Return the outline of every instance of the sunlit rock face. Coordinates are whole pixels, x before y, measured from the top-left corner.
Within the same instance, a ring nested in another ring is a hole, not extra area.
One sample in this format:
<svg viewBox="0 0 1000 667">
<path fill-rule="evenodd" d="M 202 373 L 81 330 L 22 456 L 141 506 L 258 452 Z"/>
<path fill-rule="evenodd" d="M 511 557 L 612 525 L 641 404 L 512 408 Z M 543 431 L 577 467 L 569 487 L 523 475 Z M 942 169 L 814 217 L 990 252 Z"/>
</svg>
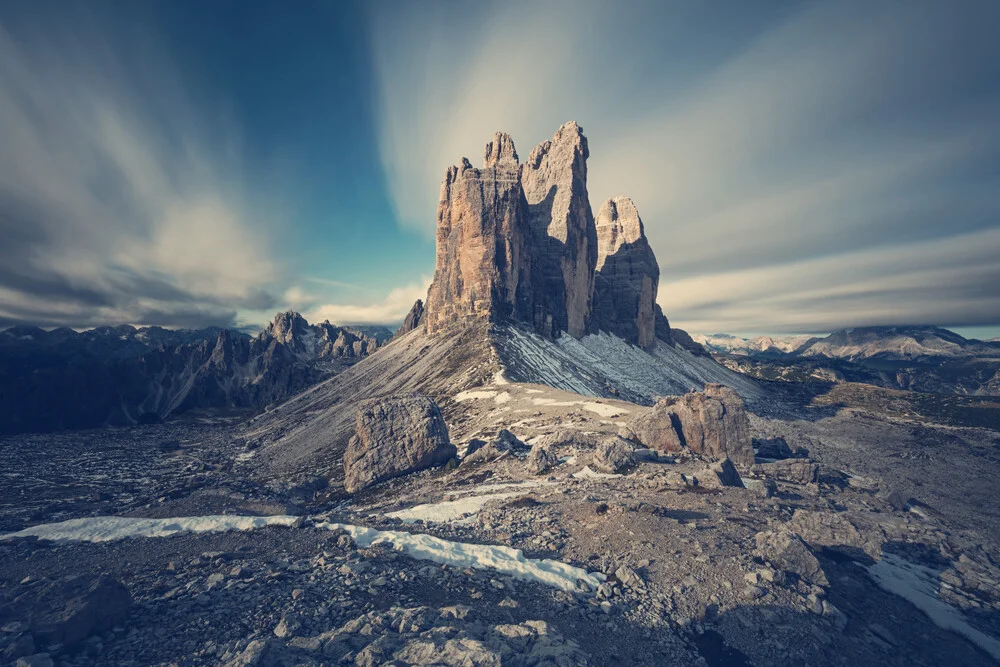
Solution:
<svg viewBox="0 0 1000 667">
<path fill-rule="evenodd" d="M 429 333 L 433 333 L 458 320 L 480 318 L 496 321 L 515 316 L 519 293 L 529 288 L 528 279 L 529 263 L 525 253 L 523 197 L 516 152 L 510 136 L 498 133 L 486 148 L 483 169 L 475 169 L 466 158 L 459 166 L 448 167 L 442 184 L 438 210 L 435 277 L 428 293 L 424 316 Z M 526 295 L 521 301 L 530 302 Z"/>
<path fill-rule="evenodd" d="M 564 332 L 577 338 L 599 330 L 611 332 L 632 343 L 648 349 L 659 339 L 670 342 L 669 325 L 657 310 L 656 299 L 659 268 L 633 201 L 624 196 L 605 201 L 595 221 L 587 193 L 588 142 L 577 122 L 567 122 L 550 139 L 536 146 L 522 165 L 510 135 L 498 132 L 485 148 L 482 168 L 474 168 L 467 159 L 446 171 L 438 207 L 436 270 L 421 320 L 432 334 L 455 322 L 479 318 L 495 322 L 514 320 L 528 324 L 542 335 L 554 338 Z"/>
</svg>

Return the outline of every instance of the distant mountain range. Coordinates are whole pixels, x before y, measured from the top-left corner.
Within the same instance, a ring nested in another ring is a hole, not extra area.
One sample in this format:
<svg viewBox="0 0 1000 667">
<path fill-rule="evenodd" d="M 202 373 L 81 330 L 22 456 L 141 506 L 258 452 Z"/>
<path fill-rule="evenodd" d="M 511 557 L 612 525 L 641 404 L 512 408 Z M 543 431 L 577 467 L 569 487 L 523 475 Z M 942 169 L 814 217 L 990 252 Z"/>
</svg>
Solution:
<svg viewBox="0 0 1000 667">
<path fill-rule="evenodd" d="M 131 326 L 102 327 L 82 332 L 61 328 L 48 331 L 35 327 L 18 326 L 0 332 L 0 434 L 47 431 L 152 422 L 193 409 L 231 407 L 258 409 L 323 380 L 376 350 L 393 333 L 385 327 L 343 328 L 326 322 L 311 326 L 298 312 L 279 313 L 267 327 L 255 336 L 231 329 L 171 330 L 155 327 L 136 328 Z"/>
<path fill-rule="evenodd" d="M 778 337 L 762 336 L 750 339 L 724 334 L 693 334 L 691 338 L 713 352 L 736 355 L 765 356 L 788 355 L 806 357 L 822 357 L 852 360 L 879 358 L 889 360 L 914 360 L 925 358 L 1000 357 L 1000 340 L 982 341 L 967 339 L 949 330 L 938 327 L 924 326 L 886 327 L 880 326 L 839 330 L 825 337 L 799 335 Z"/>
<path fill-rule="evenodd" d="M 1000 395 L 1000 340 L 983 341 L 967 339 L 947 329 L 928 326 L 900 326 L 896 327 L 866 327 L 840 330 L 822 338 L 803 336 L 742 338 L 725 334 L 699 335 L 691 336 L 730 368 L 760 379 L 775 380 L 843 380 L 867 383 L 890 388 L 928 392 L 985 395 Z"/>
</svg>

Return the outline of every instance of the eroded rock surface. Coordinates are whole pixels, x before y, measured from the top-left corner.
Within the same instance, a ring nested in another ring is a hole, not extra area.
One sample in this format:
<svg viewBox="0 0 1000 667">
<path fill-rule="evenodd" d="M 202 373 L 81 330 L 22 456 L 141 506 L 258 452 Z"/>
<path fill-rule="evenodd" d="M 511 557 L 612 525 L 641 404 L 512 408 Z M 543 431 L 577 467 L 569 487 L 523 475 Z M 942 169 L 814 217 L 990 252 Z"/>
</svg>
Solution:
<svg viewBox="0 0 1000 667">
<path fill-rule="evenodd" d="M 681 397 L 668 397 L 660 400 L 652 409 L 630 421 L 628 427 L 639 441 L 648 447 L 662 451 L 679 451 L 686 448 L 711 460 L 731 459 L 738 466 L 748 468 L 755 464 L 748 418 L 743 401 L 733 389 L 717 384 L 707 384 L 704 392 L 691 392 Z"/>
<path fill-rule="evenodd" d="M 358 409 L 355 435 L 351 438 L 344 456 L 345 488 L 348 492 L 356 492 L 381 481 L 445 463 L 456 455 L 456 448 L 450 443 L 447 426 L 436 403 L 428 397 L 413 395 L 368 401 Z"/>
<path fill-rule="evenodd" d="M 598 243 L 598 249 L 593 304 L 593 323 L 596 328 L 614 333 L 624 339 L 645 348 L 653 347 L 656 339 L 656 297 L 659 278 L 659 268 L 654 254 L 647 241 L 641 219 L 633 202 L 627 197 L 620 196 L 608 200 L 602 205 L 595 219 Z M 669 324 L 665 335 L 669 336 Z"/>
</svg>

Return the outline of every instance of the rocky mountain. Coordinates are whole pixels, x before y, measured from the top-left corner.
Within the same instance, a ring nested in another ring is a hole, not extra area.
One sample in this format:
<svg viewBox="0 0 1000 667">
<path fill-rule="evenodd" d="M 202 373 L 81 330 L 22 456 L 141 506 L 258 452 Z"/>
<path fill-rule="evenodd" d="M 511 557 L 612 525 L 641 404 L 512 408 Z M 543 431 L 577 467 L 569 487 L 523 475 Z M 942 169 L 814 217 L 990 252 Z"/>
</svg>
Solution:
<svg viewBox="0 0 1000 667">
<path fill-rule="evenodd" d="M 932 393 L 992 396 L 1000 394 L 1000 348 L 988 342 L 967 339 L 949 330 L 936 327 L 867 327 L 841 330 L 823 338 L 808 338 L 796 347 L 796 336 L 783 339 L 773 346 L 762 345 L 770 338 L 764 337 L 750 341 L 725 334 L 698 337 L 729 368 L 763 380 L 857 382 L 887 388 Z"/>
<path fill-rule="evenodd" d="M 593 217 L 586 188 L 588 144 L 580 126 L 570 121 L 532 151 L 527 161 L 521 164 L 511 136 L 498 132 L 485 147 L 482 168 L 473 167 L 468 158 L 446 170 L 439 197 L 435 274 L 425 302 L 417 301 L 386 349 L 328 381 L 256 418 L 247 438 L 263 443 L 265 475 L 303 474 L 308 470 L 341 474 L 329 450 L 344 451 L 355 427 L 355 401 L 415 392 L 435 397 L 447 418 L 460 413 L 462 406 L 455 396 L 476 386 L 487 392 L 507 382 L 532 383 L 587 396 L 613 398 L 650 406 L 663 396 L 703 389 L 706 383 L 721 383 L 733 388 L 752 405 L 765 395 L 757 383 L 720 365 L 683 331 L 672 329 L 656 300 L 659 268 L 634 201 L 621 195 L 605 202 Z"/>
<path fill-rule="evenodd" d="M 136 328 L 129 326 L 106 327 L 80 332 L 67 329 L 46 330 L 16 326 L 0 334 L 0 433 L 32 432 L 156 421 L 191 409 L 232 407 L 256 409 L 297 392 L 345 368 L 379 348 L 378 340 L 353 329 L 325 323 L 310 326 L 297 312 L 281 313 L 256 337 L 230 329 L 169 330 L 156 327 Z"/>
<path fill-rule="evenodd" d="M 951 358 L 983 356 L 988 357 L 1000 357 L 1000 349 L 976 340 L 969 340 L 949 330 L 937 327 L 906 326 L 902 327 L 864 327 L 837 331 L 798 350 L 797 354 L 804 356 L 819 356 L 852 360 L 879 358 L 889 360 L 912 360 L 924 357 Z"/>
<path fill-rule="evenodd" d="M 540 335 L 553 339 L 565 334 L 577 339 L 604 330 L 644 348 L 654 347 L 657 336 L 672 346 L 668 325 L 657 332 L 655 309 L 659 270 L 634 203 L 624 196 L 604 202 L 595 221 L 586 188 L 588 144 L 579 125 L 571 121 L 531 152 L 527 161 L 521 165 L 511 136 L 498 132 L 485 148 L 482 168 L 476 168 L 466 159 L 446 171 L 439 200 L 435 275 L 424 306 L 423 321 L 430 334 L 475 318 L 495 322 L 516 321 L 527 325 Z"/>
<path fill-rule="evenodd" d="M 229 330 L 123 359 L 143 369 L 134 388 L 118 377 L 121 403 L 137 410 L 132 391 L 149 404 L 253 400 L 288 390 L 317 369 L 343 370 L 245 420 L 172 420 L 139 428 L 0 436 L 0 663 L 22 665 L 214 664 L 228 667 L 296 665 L 697 665 L 720 666 L 985 665 L 1000 660 L 1000 540 L 996 400 L 959 401 L 857 385 L 776 386 L 728 370 L 668 320 L 654 299 L 658 269 L 632 202 L 616 197 L 591 216 L 585 185 L 587 144 L 577 125 L 569 124 L 521 165 L 508 135 L 496 134 L 478 170 L 466 161 L 448 170 L 442 190 L 435 281 L 387 345 L 332 324 L 310 325 L 296 313 L 282 313 L 255 339 Z M 792 358 L 801 363 L 856 363 L 823 357 Z M 724 355 L 726 362 L 773 361 L 762 357 Z M 38 332 L 14 332 L 9 341 L 33 341 Z"/>
<path fill-rule="evenodd" d="M 713 352 L 727 354 L 753 356 L 790 354 L 819 340 L 819 338 L 807 335 L 777 336 L 760 336 L 752 338 L 746 338 L 723 333 L 707 334 L 692 334 L 692 339 Z"/>
</svg>

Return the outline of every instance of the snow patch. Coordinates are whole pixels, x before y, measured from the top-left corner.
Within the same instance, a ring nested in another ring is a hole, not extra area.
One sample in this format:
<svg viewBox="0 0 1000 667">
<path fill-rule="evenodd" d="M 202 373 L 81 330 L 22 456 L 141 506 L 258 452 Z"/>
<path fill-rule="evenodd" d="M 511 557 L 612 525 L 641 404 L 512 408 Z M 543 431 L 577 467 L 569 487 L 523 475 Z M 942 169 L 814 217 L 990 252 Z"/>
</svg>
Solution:
<svg viewBox="0 0 1000 667">
<path fill-rule="evenodd" d="M 536 481 L 535 482 L 500 484 L 477 486 L 474 490 L 479 494 L 440 502 L 417 505 L 413 507 L 388 513 L 384 516 L 401 520 L 405 523 L 412 524 L 419 520 L 427 522 L 465 524 L 471 521 L 488 501 L 518 497 L 533 488 L 550 485 L 553 483 Z"/>
<path fill-rule="evenodd" d="M 943 629 L 953 631 L 962 635 L 994 658 L 1000 661 L 1000 641 L 970 626 L 959 610 L 941 600 L 937 595 L 939 574 L 936 570 L 912 563 L 898 556 L 890 554 L 883 556 L 882 560 L 868 568 L 869 573 L 880 587 L 907 600 L 923 612 L 937 625 Z"/>
<path fill-rule="evenodd" d="M 606 404 L 591 402 L 583 402 L 582 405 L 585 410 L 592 412 L 604 417 L 612 417 L 624 414 L 628 414 L 630 410 L 615 406 Z"/>
<path fill-rule="evenodd" d="M 497 404 L 503 404 L 508 402 L 511 400 L 511 396 L 509 392 L 503 392 L 496 395 L 494 399 Z"/>
<path fill-rule="evenodd" d="M 155 519 L 107 516 L 74 519 L 56 523 L 40 524 L 17 532 L 0 535 L 0 541 L 33 536 L 42 539 L 58 542 L 103 542 L 134 537 L 167 537 L 184 533 L 222 532 L 233 530 L 246 531 L 269 526 L 293 526 L 301 521 L 301 517 L 284 515 L 256 517 L 251 516 L 212 515 L 208 516 Z"/>
<path fill-rule="evenodd" d="M 334 531 L 346 531 L 359 547 L 365 548 L 374 544 L 385 543 L 413 558 L 461 568 L 492 569 L 520 580 L 533 581 L 567 591 L 588 590 L 596 589 L 606 578 L 600 573 L 590 573 L 583 569 L 554 560 L 525 558 L 521 550 L 502 546 L 471 544 L 450 541 L 424 534 L 415 534 L 399 531 L 385 531 L 347 524 L 331 523 L 321 523 L 318 527 Z"/>
</svg>

